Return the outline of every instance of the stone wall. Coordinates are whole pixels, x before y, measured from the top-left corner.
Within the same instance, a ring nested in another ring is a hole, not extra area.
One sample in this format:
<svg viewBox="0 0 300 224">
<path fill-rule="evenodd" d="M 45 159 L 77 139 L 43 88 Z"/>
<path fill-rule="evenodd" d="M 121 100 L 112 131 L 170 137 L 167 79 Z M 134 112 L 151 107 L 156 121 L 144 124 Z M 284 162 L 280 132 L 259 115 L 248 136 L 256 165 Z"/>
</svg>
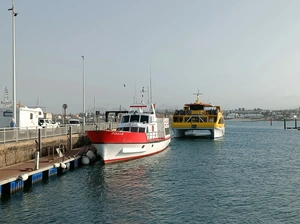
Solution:
<svg viewBox="0 0 300 224">
<path fill-rule="evenodd" d="M 0 144 L 0 168 L 28 161 L 34 159 L 36 151 L 37 151 L 38 147 L 34 140 L 29 140 L 27 141 L 13 142 L 2 144 Z M 68 136 L 59 136 L 57 137 L 42 138 L 41 142 L 41 146 L 40 157 L 48 156 L 48 147 L 58 148 L 61 143 L 65 150 L 70 150 L 70 142 Z M 72 149 L 80 147 L 89 144 L 89 141 L 85 135 L 73 134 L 72 137 Z"/>
</svg>

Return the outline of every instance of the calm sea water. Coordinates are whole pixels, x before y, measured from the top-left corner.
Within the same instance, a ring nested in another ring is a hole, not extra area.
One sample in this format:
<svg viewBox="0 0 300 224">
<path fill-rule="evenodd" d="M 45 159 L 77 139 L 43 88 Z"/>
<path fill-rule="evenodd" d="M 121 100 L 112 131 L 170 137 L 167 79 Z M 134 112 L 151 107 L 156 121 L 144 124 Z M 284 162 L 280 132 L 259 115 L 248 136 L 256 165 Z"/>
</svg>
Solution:
<svg viewBox="0 0 300 224">
<path fill-rule="evenodd" d="M 48 182 L 41 182 L 25 192 L 18 192 L 0 202 L 0 223 L 7 223 L 219 223 L 300 223 L 300 130 L 283 130 L 283 122 L 273 122 L 272 126 L 267 122 L 250 122 L 226 121 L 226 134 L 222 139 L 216 140 L 203 139 L 173 140 L 168 149 L 161 153 L 150 157 L 124 163 L 102 166 L 97 163 L 67 172 L 61 176 L 52 177 Z"/>
</svg>

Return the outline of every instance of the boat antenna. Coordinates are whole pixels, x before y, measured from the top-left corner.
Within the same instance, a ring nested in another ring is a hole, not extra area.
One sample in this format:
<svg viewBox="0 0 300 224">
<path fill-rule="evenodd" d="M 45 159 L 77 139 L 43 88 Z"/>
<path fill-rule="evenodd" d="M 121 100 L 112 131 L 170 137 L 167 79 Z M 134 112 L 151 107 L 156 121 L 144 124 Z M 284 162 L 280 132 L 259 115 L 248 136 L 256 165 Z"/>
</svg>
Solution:
<svg viewBox="0 0 300 224">
<path fill-rule="evenodd" d="M 137 98 L 136 87 L 136 83 L 134 83 L 135 89 L 134 103 L 137 103 Z"/>
<path fill-rule="evenodd" d="M 150 94 L 149 90 L 149 86 L 147 86 L 148 98 L 148 104 L 149 102 L 149 94 Z"/>
<path fill-rule="evenodd" d="M 193 93 L 193 95 L 197 95 L 197 99 L 196 99 L 195 103 L 200 103 L 201 102 L 200 99 L 200 95 L 204 94 L 202 93 L 201 92 L 200 94 L 199 89 L 197 93 Z"/>
<path fill-rule="evenodd" d="M 151 57 L 150 59 L 150 103 L 152 103 L 152 84 L 151 75 L 152 77 L 151 69 L 152 65 L 151 67 Z"/>
<path fill-rule="evenodd" d="M 145 91 L 143 86 L 141 93 L 142 91 L 142 96 L 141 103 L 144 104 L 144 95 Z"/>
</svg>

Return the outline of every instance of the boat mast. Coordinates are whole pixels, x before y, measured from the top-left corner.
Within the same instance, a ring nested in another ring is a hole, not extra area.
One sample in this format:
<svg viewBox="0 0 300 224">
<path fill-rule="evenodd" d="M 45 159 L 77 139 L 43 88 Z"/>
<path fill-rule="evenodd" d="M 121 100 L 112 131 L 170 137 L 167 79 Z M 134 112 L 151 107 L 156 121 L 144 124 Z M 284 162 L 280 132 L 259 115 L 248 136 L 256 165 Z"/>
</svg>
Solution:
<svg viewBox="0 0 300 224">
<path fill-rule="evenodd" d="M 152 105 L 152 85 L 151 74 L 152 76 L 151 71 L 151 58 L 150 60 L 150 102 Z"/>
<path fill-rule="evenodd" d="M 11 108 L 12 101 L 9 101 L 9 96 L 7 87 L 5 87 L 4 94 L 4 101 L 0 101 L 2 102 L 0 103 L 4 105 L 4 108 Z"/>
<path fill-rule="evenodd" d="M 204 94 L 202 93 L 201 92 L 200 94 L 199 89 L 197 93 L 193 93 L 193 95 L 197 95 L 197 99 L 196 99 L 195 103 L 201 103 L 200 99 L 200 95 Z"/>
<path fill-rule="evenodd" d="M 145 91 L 143 86 L 141 93 L 142 91 L 142 94 L 141 103 L 144 104 L 144 95 Z"/>
</svg>

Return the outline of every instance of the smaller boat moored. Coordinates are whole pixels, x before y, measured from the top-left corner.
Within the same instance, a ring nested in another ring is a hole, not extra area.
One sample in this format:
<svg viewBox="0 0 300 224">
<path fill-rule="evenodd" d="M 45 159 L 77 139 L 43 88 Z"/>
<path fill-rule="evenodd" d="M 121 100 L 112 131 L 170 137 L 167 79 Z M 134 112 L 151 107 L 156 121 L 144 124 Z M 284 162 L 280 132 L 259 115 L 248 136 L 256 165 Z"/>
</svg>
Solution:
<svg viewBox="0 0 300 224">
<path fill-rule="evenodd" d="M 114 130 L 98 130 L 86 131 L 88 137 L 97 150 L 97 154 L 102 157 L 104 164 L 109 163 L 120 162 L 139 158 L 152 155 L 160 152 L 167 148 L 171 140 L 171 137 L 169 127 L 169 119 L 164 117 L 157 117 L 155 109 L 155 104 L 151 103 L 147 104 L 143 102 L 143 95 L 141 103 L 136 103 L 130 106 L 130 108 L 128 112 L 121 115 L 121 118 L 116 129 Z"/>
</svg>

